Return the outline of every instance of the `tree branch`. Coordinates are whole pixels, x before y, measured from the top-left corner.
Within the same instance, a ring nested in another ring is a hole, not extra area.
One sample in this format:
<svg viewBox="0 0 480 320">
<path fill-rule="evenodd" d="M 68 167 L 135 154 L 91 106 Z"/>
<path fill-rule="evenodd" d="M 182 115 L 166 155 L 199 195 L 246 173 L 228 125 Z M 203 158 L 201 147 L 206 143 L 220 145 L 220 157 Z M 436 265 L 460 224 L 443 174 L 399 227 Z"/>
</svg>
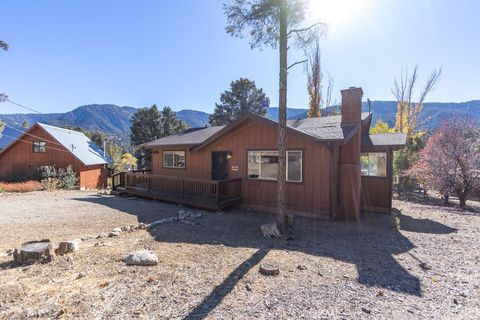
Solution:
<svg viewBox="0 0 480 320">
<path fill-rule="evenodd" d="M 296 34 L 303 32 L 308 31 L 315 27 L 320 25 L 324 25 L 323 23 L 319 22 L 316 23 L 311 25 L 311 26 L 303 28 L 298 29 L 294 29 L 290 30 L 287 34 L 287 36 L 289 36 L 294 33 L 298 33 Z"/>
<path fill-rule="evenodd" d="M 304 63 L 308 61 L 309 60 L 301 60 L 303 61 L 298 61 L 294 63 L 287 67 L 287 70 L 295 66 L 295 65 Z"/>
</svg>

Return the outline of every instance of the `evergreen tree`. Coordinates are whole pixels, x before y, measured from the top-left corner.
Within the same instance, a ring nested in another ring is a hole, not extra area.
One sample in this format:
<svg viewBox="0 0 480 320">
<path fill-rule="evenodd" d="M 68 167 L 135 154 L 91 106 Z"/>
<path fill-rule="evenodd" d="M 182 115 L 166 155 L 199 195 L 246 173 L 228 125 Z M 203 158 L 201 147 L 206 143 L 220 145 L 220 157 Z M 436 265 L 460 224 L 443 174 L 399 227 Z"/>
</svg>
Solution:
<svg viewBox="0 0 480 320">
<path fill-rule="evenodd" d="M 220 103 L 216 103 L 215 106 L 214 113 L 209 116 L 209 122 L 212 126 L 225 125 L 234 120 L 248 111 L 250 111 L 261 115 L 265 115 L 269 104 L 269 99 L 261 88 L 257 89 L 255 82 L 245 78 L 241 78 L 238 80 L 230 82 L 230 89 L 221 94 L 220 99 Z"/>
<path fill-rule="evenodd" d="M 7 51 L 9 49 L 9 45 L 5 42 L 1 40 L 0 41 L 0 49 L 4 49 L 2 50 Z"/>
<path fill-rule="evenodd" d="M 22 126 L 22 128 L 27 129 L 30 127 L 29 122 L 27 121 L 23 121 Z"/>
<path fill-rule="evenodd" d="M 185 129 L 186 127 L 182 121 L 176 118 L 176 114 L 172 111 L 170 107 L 164 107 L 162 111 L 159 111 L 156 105 L 149 108 L 147 107 L 141 108 L 132 116 L 131 123 L 131 132 L 130 136 L 132 144 L 135 146 L 161 138 L 165 136 L 177 133 Z M 151 168 L 151 156 L 150 151 L 138 148 L 135 153 L 138 168 L 145 169 Z"/>
</svg>

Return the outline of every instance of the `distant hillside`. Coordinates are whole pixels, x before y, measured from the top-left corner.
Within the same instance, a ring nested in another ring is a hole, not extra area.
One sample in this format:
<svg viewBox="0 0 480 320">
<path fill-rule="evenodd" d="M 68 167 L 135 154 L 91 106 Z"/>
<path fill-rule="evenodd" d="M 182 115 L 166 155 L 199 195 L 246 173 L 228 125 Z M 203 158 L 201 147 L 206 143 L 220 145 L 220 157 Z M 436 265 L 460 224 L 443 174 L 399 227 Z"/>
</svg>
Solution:
<svg viewBox="0 0 480 320">
<path fill-rule="evenodd" d="M 24 120 L 31 124 L 41 122 L 52 125 L 59 126 L 69 125 L 78 126 L 91 131 L 101 131 L 107 134 L 119 137 L 128 143 L 130 131 L 130 119 L 137 109 L 130 107 L 121 107 L 109 104 L 94 104 L 79 107 L 71 111 L 64 113 L 40 114 L 10 114 L 0 115 L 0 120 L 4 121 L 8 126 L 20 129 Z M 460 103 L 426 103 L 420 118 L 420 127 L 424 129 L 435 129 L 442 120 L 448 118 L 452 113 L 466 115 L 480 123 L 480 100 Z M 395 121 L 396 101 L 372 101 L 371 106 L 373 114 L 373 124 L 380 118 L 393 126 Z M 200 127 L 208 125 L 208 114 L 202 111 L 190 110 L 182 110 L 177 112 L 177 116 L 185 122 L 189 127 Z M 305 118 L 307 114 L 307 109 L 288 108 L 287 114 L 288 119 L 296 119 Z M 273 107 L 268 109 L 266 116 L 272 119 L 278 119 L 278 108 Z M 335 110 L 338 111 L 338 105 L 322 110 L 322 114 L 328 114 Z M 5 135 L 13 135 L 18 136 L 18 132 L 14 130 L 5 131 Z M 368 104 L 363 102 L 363 111 L 368 111 Z M 0 143 L 6 139 L 5 136 Z"/>
</svg>

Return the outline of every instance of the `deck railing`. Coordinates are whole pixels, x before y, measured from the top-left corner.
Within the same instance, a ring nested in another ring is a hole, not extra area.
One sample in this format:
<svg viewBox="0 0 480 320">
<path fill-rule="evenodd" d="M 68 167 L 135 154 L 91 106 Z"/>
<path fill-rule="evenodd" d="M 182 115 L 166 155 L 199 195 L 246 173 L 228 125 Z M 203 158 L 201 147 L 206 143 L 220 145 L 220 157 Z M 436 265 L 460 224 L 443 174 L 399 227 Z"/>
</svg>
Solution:
<svg viewBox="0 0 480 320">
<path fill-rule="evenodd" d="M 161 194 L 165 196 L 176 197 L 183 199 L 197 199 L 214 201 L 218 203 L 222 201 L 234 198 L 240 198 L 241 194 L 241 178 L 218 180 L 207 180 L 179 177 L 157 175 L 144 173 L 122 172 L 112 175 L 112 186 L 113 190 L 120 188 L 141 191 L 148 194 L 157 195 Z"/>
</svg>

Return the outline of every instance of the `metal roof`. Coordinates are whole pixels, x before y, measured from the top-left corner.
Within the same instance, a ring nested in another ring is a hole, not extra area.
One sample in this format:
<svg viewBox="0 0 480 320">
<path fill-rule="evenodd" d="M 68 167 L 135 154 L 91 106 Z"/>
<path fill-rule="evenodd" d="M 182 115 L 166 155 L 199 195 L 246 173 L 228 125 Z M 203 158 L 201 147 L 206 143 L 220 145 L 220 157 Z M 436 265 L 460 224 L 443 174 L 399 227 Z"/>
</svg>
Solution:
<svg viewBox="0 0 480 320">
<path fill-rule="evenodd" d="M 112 159 L 107 156 L 103 158 L 104 151 L 94 143 L 83 133 L 76 131 L 57 127 L 41 123 L 36 124 L 47 132 L 56 140 L 68 150 L 84 164 L 87 165 L 91 165 L 104 164 L 113 162 Z"/>
</svg>

